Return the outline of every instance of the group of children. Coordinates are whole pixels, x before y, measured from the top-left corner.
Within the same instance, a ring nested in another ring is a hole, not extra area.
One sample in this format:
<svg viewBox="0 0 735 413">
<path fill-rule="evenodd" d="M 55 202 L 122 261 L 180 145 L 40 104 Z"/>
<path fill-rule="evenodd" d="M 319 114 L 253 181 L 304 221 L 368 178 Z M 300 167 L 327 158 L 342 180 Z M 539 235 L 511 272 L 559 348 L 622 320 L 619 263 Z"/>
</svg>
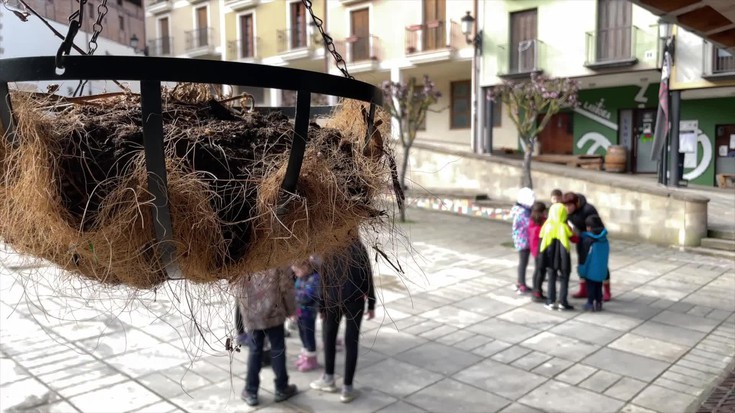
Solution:
<svg viewBox="0 0 735 413">
<path fill-rule="evenodd" d="M 610 299 L 608 262 L 610 249 L 605 227 L 595 208 L 580 195 L 572 193 L 563 194 L 556 188 L 551 194 L 551 205 L 548 209 L 544 203 L 536 200 L 534 191 L 529 188 L 521 188 L 518 194 L 517 201 L 511 211 L 513 217 L 512 234 L 515 248 L 519 251 L 518 277 L 516 286 L 518 294 L 533 293 L 533 301 L 545 303 L 546 309 L 563 311 L 575 309 L 567 300 L 569 279 L 572 271 L 570 248 L 572 243 L 577 244 L 578 265 L 577 272 L 581 279 L 579 292 L 573 296 L 577 298 L 587 298 L 587 302 L 584 306 L 584 311 L 602 311 L 602 302 Z M 531 288 L 526 283 L 526 269 L 531 255 L 535 261 L 535 268 Z M 548 274 L 548 296 L 544 296 L 542 288 L 543 282 Z M 556 286 L 557 279 L 560 287 L 558 297 Z M 606 291 L 603 295 L 603 282 Z"/>
<path fill-rule="evenodd" d="M 242 344 L 248 344 L 249 350 L 246 385 L 240 397 L 250 406 L 258 405 L 259 374 L 266 356 L 264 345 L 266 336 L 270 344 L 270 363 L 275 375 L 275 402 L 286 400 L 297 392 L 296 385 L 288 384 L 285 343 L 285 323 L 288 318 L 296 320 L 303 349 L 296 360 L 296 368 L 303 373 L 320 367 L 317 361 L 316 322 L 318 314 L 322 316 L 324 337 L 325 371 L 321 378 L 311 384 L 311 388 L 327 392 L 338 392 L 334 378 L 335 355 L 338 344 L 337 334 L 342 316 L 346 319 L 345 340 L 344 344 L 346 356 L 341 402 L 348 403 L 358 396 L 352 385 L 357 362 L 360 326 L 367 301 L 367 319 L 374 318 L 375 297 L 372 278 L 372 273 L 367 251 L 358 237 L 345 252 L 330 259 L 329 282 L 323 282 L 320 270 L 324 264 L 316 255 L 288 266 L 249 276 L 242 281 L 236 323 L 243 329 L 237 340 Z"/>
</svg>

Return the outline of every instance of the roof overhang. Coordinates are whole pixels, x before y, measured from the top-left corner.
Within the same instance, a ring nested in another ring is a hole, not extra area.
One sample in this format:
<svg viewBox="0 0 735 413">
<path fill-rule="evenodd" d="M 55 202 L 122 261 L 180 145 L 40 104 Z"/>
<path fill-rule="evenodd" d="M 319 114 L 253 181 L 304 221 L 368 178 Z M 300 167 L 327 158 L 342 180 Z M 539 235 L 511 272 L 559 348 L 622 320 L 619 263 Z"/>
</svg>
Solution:
<svg viewBox="0 0 735 413">
<path fill-rule="evenodd" d="M 675 24 L 704 38 L 720 47 L 726 48 L 730 53 L 735 54 L 735 1 L 731 0 L 631 0 L 632 2 L 661 17 L 663 21 Z"/>
</svg>

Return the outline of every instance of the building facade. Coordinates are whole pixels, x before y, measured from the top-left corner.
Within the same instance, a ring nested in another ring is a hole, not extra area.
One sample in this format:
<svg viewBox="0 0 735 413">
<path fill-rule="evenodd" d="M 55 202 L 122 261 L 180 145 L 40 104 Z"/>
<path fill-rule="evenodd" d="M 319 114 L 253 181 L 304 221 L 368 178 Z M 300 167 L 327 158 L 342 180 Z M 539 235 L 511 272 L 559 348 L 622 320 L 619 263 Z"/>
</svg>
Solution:
<svg viewBox="0 0 735 413">
<path fill-rule="evenodd" d="M 576 79 L 580 83 L 579 108 L 557 114 L 540 135 L 538 151 L 543 154 L 605 154 L 609 145 L 621 145 L 627 149 L 627 171 L 640 174 L 656 174 L 658 166 L 651 158 L 658 103 L 663 45 L 658 16 L 626 0 L 523 0 L 481 2 L 479 19 L 484 36 L 479 81 L 480 90 L 485 90 L 505 80 L 527 79 L 533 73 Z M 735 117 L 735 90 L 731 81 L 735 72 L 735 63 L 729 52 L 707 43 L 697 36 L 680 30 L 675 45 L 676 49 L 670 90 L 689 88 L 682 96 L 681 112 L 682 130 L 698 135 L 695 151 L 684 155 L 684 179 L 695 184 L 715 185 L 715 171 L 735 171 L 727 159 L 716 161 L 715 146 L 729 136 Z M 478 109 L 479 120 L 476 152 L 487 152 L 519 149 L 518 136 L 505 108 L 489 101 L 486 93 L 481 93 Z"/>
</svg>

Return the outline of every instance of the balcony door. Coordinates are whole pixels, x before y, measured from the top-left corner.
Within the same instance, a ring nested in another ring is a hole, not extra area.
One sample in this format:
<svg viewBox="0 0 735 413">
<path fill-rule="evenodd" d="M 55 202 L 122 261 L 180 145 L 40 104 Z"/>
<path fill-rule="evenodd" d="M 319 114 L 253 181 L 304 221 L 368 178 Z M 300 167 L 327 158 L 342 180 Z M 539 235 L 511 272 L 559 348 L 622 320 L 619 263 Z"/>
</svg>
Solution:
<svg viewBox="0 0 735 413">
<path fill-rule="evenodd" d="M 422 38 L 423 42 L 423 50 L 435 50 L 441 48 L 446 47 L 445 29 L 446 23 L 446 0 L 423 0 L 423 34 Z"/>
<path fill-rule="evenodd" d="M 511 63 L 511 72 L 519 73 L 534 71 L 537 67 L 536 61 L 537 51 L 537 9 L 528 10 L 511 13 L 510 53 Z"/>
<path fill-rule="evenodd" d="M 254 56 L 254 41 L 253 18 L 253 14 L 247 14 L 239 16 L 240 24 L 240 43 L 239 52 L 241 58 L 248 58 Z"/>
<path fill-rule="evenodd" d="M 153 52 L 161 55 L 171 55 L 171 39 L 170 35 L 169 18 L 165 17 L 158 20 L 159 36 L 158 44 L 156 46 L 161 48 Z"/>
<path fill-rule="evenodd" d="M 208 15 L 207 6 L 203 6 L 196 9 L 196 29 L 195 36 L 196 40 L 195 47 L 203 47 L 208 46 Z"/>
<path fill-rule="evenodd" d="M 290 3 L 290 19 L 291 17 L 290 45 L 292 49 L 299 48 L 307 46 L 306 39 L 307 35 L 306 12 L 304 5 L 301 1 Z"/>
<path fill-rule="evenodd" d="M 369 18 L 369 8 L 364 9 L 356 10 L 351 12 L 350 16 L 352 32 L 351 39 L 351 57 L 352 61 L 359 61 L 371 59 L 370 52 L 370 41 Z"/>
<path fill-rule="evenodd" d="M 627 0 L 598 0 L 598 21 L 596 49 L 598 62 L 611 61 L 630 59 L 632 56 L 631 45 L 632 47 L 632 3 Z"/>
</svg>

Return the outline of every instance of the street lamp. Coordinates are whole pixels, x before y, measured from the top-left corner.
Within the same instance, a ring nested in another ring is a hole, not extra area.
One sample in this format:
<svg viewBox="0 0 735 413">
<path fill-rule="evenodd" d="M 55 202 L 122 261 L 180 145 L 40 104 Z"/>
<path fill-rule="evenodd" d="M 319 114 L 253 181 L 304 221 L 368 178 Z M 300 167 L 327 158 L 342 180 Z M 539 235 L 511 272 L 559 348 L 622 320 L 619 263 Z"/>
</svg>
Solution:
<svg viewBox="0 0 735 413">
<path fill-rule="evenodd" d="M 461 17 L 461 31 L 465 36 L 467 44 L 474 44 L 476 54 L 482 52 L 482 30 L 478 31 L 472 39 L 469 37 L 472 33 L 474 24 L 476 19 L 471 15 L 470 11 L 467 11 L 465 16 Z"/>
<path fill-rule="evenodd" d="M 136 54 L 141 54 L 141 53 L 146 56 L 148 56 L 148 48 L 147 46 L 142 49 L 139 50 L 138 47 L 140 42 L 136 34 L 132 34 L 132 35 L 129 41 L 129 44 Z"/>
<path fill-rule="evenodd" d="M 480 94 L 479 89 L 479 76 L 478 69 L 479 71 L 478 56 L 482 56 L 482 44 L 483 34 L 482 30 L 477 30 L 472 38 L 470 36 L 473 32 L 475 19 L 468 10 L 465 15 L 461 19 L 461 31 L 465 36 L 467 44 L 473 46 L 474 50 L 472 61 L 472 75 L 471 80 L 472 94 L 471 120 L 472 146 L 474 151 L 482 153 L 490 152 L 491 144 L 487 144 L 483 143 L 480 133 L 480 124 L 478 121 L 478 115 L 479 107 L 478 98 Z"/>
<path fill-rule="evenodd" d="M 663 42 L 663 51 L 668 51 L 671 59 L 673 65 L 675 46 L 675 37 L 672 33 L 674 25 L 664 20 L 660 19 L 658 22 L 658 35 L 659 39 Z"/>
</svg>

